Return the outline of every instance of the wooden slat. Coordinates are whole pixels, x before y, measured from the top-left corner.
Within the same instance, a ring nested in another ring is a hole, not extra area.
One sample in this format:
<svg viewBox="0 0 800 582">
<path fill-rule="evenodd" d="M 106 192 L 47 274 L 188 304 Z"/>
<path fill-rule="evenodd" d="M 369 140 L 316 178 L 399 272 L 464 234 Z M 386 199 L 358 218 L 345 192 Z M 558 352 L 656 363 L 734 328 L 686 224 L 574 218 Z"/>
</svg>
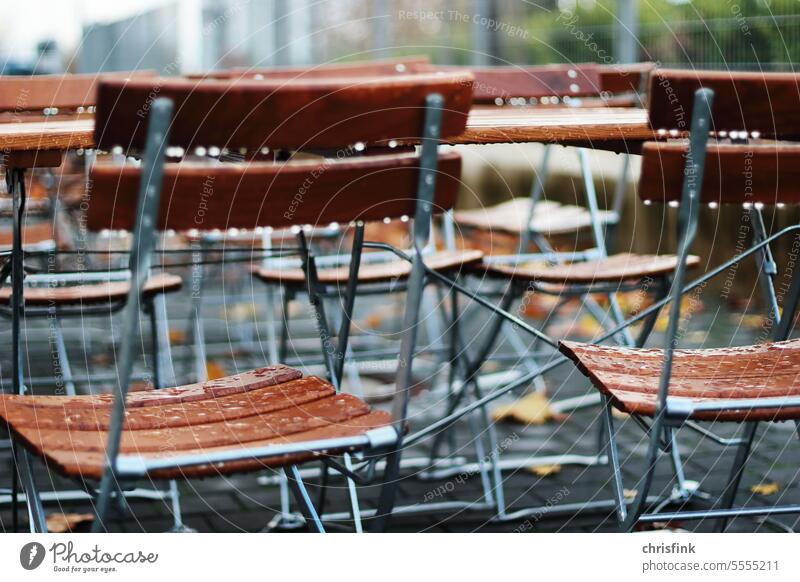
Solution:
<svg viewBox="0 0 800 582">
<path fill-rule="evenodd" d="M 673 255 L 640 255 L 628 253 L 620 253 L 606 258 L 561 265 L 532 264 L 512 265 L 493 263 L 482 266 L 489 274 L 515 278 L 521 281 L 537 281 L 545 283 L 566 284 L 589 284 L 626 281 L 666 275 L 673 273 L 677 263 L 677 257 Z M 699 265 L 699 257 L 689 256 L 687 263 L 691 268 Z"/>
<path fill-rule="evenodd" d="M 597 96 L 601 94 L 601 83 L 598 66 L 590 64 L 556 65 L 525 67 L 512 66 L 490 67 L 436 67 L 440 70 L 451 71 L 469 71 L 475 78 L 473 97 L 474 103 L 493 103 L 499 99 L 504 101 L 516 97 L 539 99 L 543 97 L 574 97 Z"/>
<path fill-rule="evenodd" d="M 204 399 L 180 402 L 168 397 L 162 401 L 151 401 L 149 406 L 133 406 L 127 409 L 124 428 L 130 430 L 162 429 L 189 426 L 201 420 L 203 424 L 232 421 L 245 417 L 291 409 L 335 394 L 334 387 L 318 378 L 308 377 L 260 387 L 255 383 L 248 385 L 245 392 L 223 394 L 213 397 L 206 394 Z M 51 403 L 31 402 L 29 396 L 29 401 L 13 400 L 13 408 L 9 406 L 8 418 L 16 427 L 55 430 L 86 431 L 107 431 L 110 425 L 111 407 L 104 403 L 100 406 L 78 406 L 71 403 L 67 406 L 56 406 Z M 50 397 L 34 397 L 36 401 Z"/>
<path fill-rule="evenodd" d="M 321 64 L 316 66 L 259 68 L 255 67 L 237 67 L 223 71 L 214 71 L 197 75 L 189 75 L 188 78 L 222 79 L 236 79 L 240 78 L 261 79 L 310 79 L 361 76 L 374 76 L 397 75 L 420 72 L 427 72 L 431 70 L 430 59 L 426 56 L 410 56 L 406 57 L 342 63 Z"/>
<path fill-rule="evenodd" d="M 466 131 L 457 137 L 448 139 L 447 143 L 460 144 L 524 143 L 530 142 L 557 143 L 579 142 L 592 147 L 601 147 L 607 142 L 635 143 L 658 138 L 657 134 L 649 126 L 646 111 L 634 108 L 539 108 L 517 107 L 475 107 L 470 113 Z"/>
<path fill-rule="evenodd" d="M 648 95 L 650 122 L 654 129 L 666 129 L 689 130 L 695 91 L 702 87 L 713 89 L 715 94 L 712 108 L 713 130 L 718 131 L 744 130 L 760 132 L 762 136 L 789 139 L 800 138 L 800 76 L 792 73 L 771 73 L 656 69 L 651 75 Z"/>
<path fill-rule="evenodd" d="M 800 145 L 767 143 L 763 144 L 708 144 L 701 197 L 702 202 L 730 203 L 800 204 Z M 677 201 L 681 199 L 684 171 L 688 146 L 684 143 L 646 143 L 643 148 L 642 168 L 639 186 L 639 193 L 642 200 L 661 202 Z"/>
<path fill-rule="evenodd" d="M 94 304 L 111 302 L 123 300 L 127 297 L 130 285 L 127 281 L 110 282 L 76 285 L 27 287 L 24 292 L 26 305 L 44 307 L 53 305 L 60 306 L 82 304 Z M 160 274 L 149 278 L 145 283 L 142 294 L 149 297 L 161 293 L 176 291 L 182 287 L 182 280 L 178 275 Z M 9 302 L 11 298 L 11 290 L 9 286 L 0 287 L 0 302 Z"/>
<path fill-rule="evenodd" d="M 93 74 L 40 75 L 26 76 L 0 76 L 0 112 L 21 113 L 31 111 L 40 111 L 47 108 L 72 109 L 96 105 L 96 92 L 99 81 L 108 78 L 130 78 L 155 76 L 154 71 L 139 71 L 137 72 L 128 72 Z"/>
<path fill-rule="evenodd" d="M 454 219 L 461 227 L 475 228 L 492 232 L 504 232 L 516 235 L 520 234 L 527 228 L 525 223 L 530 213 L 530 198 L 517 198 L 491 207 L 454 212 Z M 537 202 L 530 227 L 533 231 L 550 236 L 575 233 L 592 225 L 591 215 L 587 209 L 578 206 L 561 204 L 553 201 L 544 200 Z M 609 211 L 599 211 L 598 219 L 601 223 L 607 224 L 616 221 L 616 215 Z"/>
<path fill-rule="evenodd" d="M 405 279 L 410 275 L 411 265 L 408 261 L 393 260 L 385 263 L 367 263 L 360 265 L 358 281 L 363 284 Z M 478 262 L 483 258 L 483 252 L 472 250 L 461 250 L 457 251 L 442 251 L 425 256 L 425 263 L 429 268 L 439 271 L 451 271 L 460 269 Z M 306 285 L 306 279 L 302 269 L 278 269 L 259 267 L 253 271 L 254 275 L 265 282 L 298 285 Z M 319 269 L 318 273 L 319 281 L 325 284 L 335 285 L 347 283 L 349 273 L 349 267 Z"/>
<path fill-rule="evenodd" d="M 669 395 L 691 398 L 699 402 L 743 398 L 762 398 L 800 395 L 800 385 L 796 380 L 800 372 L 800 340 L 745 347 L 675 351 L 669 390 Z M 590 378 L 597 388 L 611 397 L 617 407 L 628 413 L 650 415 L 654 413 L 663 360 L 663 351 L 659 349 L 636 349 L 585 344 L 565 341 L 560 344 L 560 350 L 575 361 L 579 369 Z M 800 418 L 800 408 L 779 410 L 747 411 L 696 414 L 693 418 L 704 420 L 748 421 L 757 420 L 784 420 Z"/>
<path fill-rule="evenodd" d="M 266 459 L 251 459 L 192 467 L 184 469 L 162 470 L 150 473 L 148 477 L 160 479 L 178 479 L 228 475 L 244 472 L 260 471 L 268 468 L 300 463 L 318 459 L 317 453 L 302 453 L 289 456 L 273 457 Z M 359 435 L 371 429 L 388 425 L 391 421 L 390 415 L 383 411 L 374 411 L 351 419 L 344 424 L 331 424 L 304 432 L 295 433 L 277 438 L 247 442 L 247 446 L 254 447 L 268 446 L 272 444 L 286 444 Z M 105 465 L 104 453 L 68 450 L 46 451 L 45 461 L 49 467 L 65 475 L 80 476 L 86 479 L 100 479 Z M 241 444 L 184 452 L 189 453 L 224 451 L 241 448 Z M 147 458 L 166 458 L 175 453 L 167 450 L 147 453 Z M 329 454 L 339 452 L 330 449 Z"/>
<path fill-rule="evenodd" d="M 297 370 L 278 364 L 257 369 L 209 381 L 169 388 L 128 393 L 126 400 L 126 408 L 130 409 L 139 407 L 158 406 L 212 399 L 227 395 L 243 393 L 267 386 L 273 386 L 301 378 L 303 374 Z M 96 394 L 94 395 L 68 396 L 47 396 L 34 401 L 28 396 L 5 395 L 7 402 L 14 402 L 20 405 L 38 408 L 53 407 L 68 410 L 111 406 L 113 394 Z"/>
<path fill-rule="evenodd" d="M 604 93 L 616 94 L 641 91 L 646 90 L 646 84 L 647 76 L 656 68 L 654 63 L 645 62 L 645 63 L 605 65 L 599 67 L 599 73 L 601 86 Z"/>
<path fill-rule="evenodd" d="M 263 412 L 251 407 L 249 415 L 237 419 L 218 422 L 206 422 L 203 413 L 196 413 L 186 425 L 167 428 L 151 428 L 124 431 L 120 446 L 121 453 L 145 453 L 163 450 L 166 442 L 174 452 L 216 447 L 278 437 L 322 427 L 331 424 L 345 424 L 349 419 L 368 413 L 370 409 L 366 403 L 351 395 L 339 394 L 325 397 L 270 412 Z M 24 439 L 30 447 L 40 451 L 72 449 L 93 452 L 105 451 L 107 436 L 105 431 L 64 429 L 47 429 L 38 427 L 18 426 L 14 424 L 14 431 Z M 149 408 L 148 413 L 152 415 L 160 414 L 159 408 Z M 222 404 L 214 401 L 208 405 L 214 407 Z"/>
<path fill-rule="evenodd" d="M 51 150 L 64 150 L 93 147 L 94 141 L 93 137 L 94 119 L 80 119 L 78 120 L 53 120 L 19 123 L 0 123 L 0 148 L 6 151 Z"/>
<path fill-rule="evenodd" d="M 55 234 L 56 227 L 51 221 L 41 220 L 34 222 L 29 220 L 25 222 L 22 233 L 23 245 L 34 245 L 45 242 L 55 240 Z M 0 229 L 0 249 L 4 250 L 10 249 L 13 241 L 13 229 L 10 227 Z"/>
<path fill-rule="evenodd" d="M 352 395 L 337 394 L 331 385 L 317 378 L 302 378 L 299 372 L 283 366 L 272 366 L 208 382 L 162 390 L 149 390 L 129 394 L 121 446 L 123 454 L 145 455 L 150 458 L 163 458 L 178 454 L 190 454 L 358 435 L 370 429 L 389 424 L 392 419 L 388 413 L 371 411 L 367 404 Z M 0 419 L 21 443 L 33 453 L 44 458 L 49 467 L 66 475 L 96 479 L 102 474 L 112 398 L 110 394 L 67 397 L 61 396 L 17 396 L 0 394 Z M 250 470 L 314 458 L 315 453 L 303 454 L 268 460 L 250 459 L 218 465 L 155 473 L 152 477 L 201 476 Z"/>
<path fill-rule="evenodd" d="M 298 149 L 343 147 L 358 142 L 371 143 L 384 140 L 418 138 L 422 135 L 425 100 L 432 93 L 441 94 L 445 101 L 442 128 L 442 136 L 457 135 L 463 131 L 472 96 L 472 76 L 467 73 L 439 73 L 390 77 L 362 77 L 292 81 L 280 80 L 252 81 L 248 80 L 220 81 L 165 79 L 118 81 L 104 81 L 99 85 L 95 137 L 98 147 L 106 150 L 119 145 L 129 148 L 143 147 L 148 110 L 158 96 L 173 99 L 175 111 L 170 128 L 170 143 L 181 147 L 210 146 L 258 150 L 264 147 Z"/>
<path fill-rule="evenodd" d="M 419 157 L 403 154 L 396 156 L 388 156 L 280 163 L 221 164 L 211 165 L 191 162 L 166 165 L 163 185 L 159 226 L 178 230 L 228 228 L 284 227 L 298 224 L 327 225 L 331 222 L 367 221 L 413 214 L 416 206 Z M 140 168 L 96 163 L 92 171 L 93 185 L 87 220 L 89 229 L 130 229 L 133 223 L 138 193 Z M 458 192 L 461 161 L 457 153 L 441 154 L 436 183 L 435 211 L 440 212 L 453 206 Z"/>
</svg>

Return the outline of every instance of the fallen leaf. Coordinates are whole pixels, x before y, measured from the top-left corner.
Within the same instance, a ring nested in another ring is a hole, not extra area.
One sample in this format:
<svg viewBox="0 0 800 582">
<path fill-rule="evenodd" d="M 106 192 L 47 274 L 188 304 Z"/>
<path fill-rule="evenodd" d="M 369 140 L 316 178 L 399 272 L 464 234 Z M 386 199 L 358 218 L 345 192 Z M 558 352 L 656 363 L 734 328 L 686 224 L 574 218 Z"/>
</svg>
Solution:
<svg viewBox="0 0 800 582">
<path fill-rule="evenodd" d="M 381 325 L 383 321 L 383 317 L 380 313 L 376 311 L 366 316 L 365 321 L 366 327 L 373 329 L 378 329 Z"/>
<path fill-rule="evenodd" d="M 750 492 L 754 494 L 762 495 L 766 496 L 773 495 L 777 493 L 781 490 L 781 485 L 777 482 L 767 482 L 755 485 L 750 487 Z"/>
<path fill-rule="evenodd" d="M 226 376 L 226 372 L 223 366 L 217 362 L 211 361 L 206 361 L 206 374 L 208 380 L 214 380 Z"/>
<path fill-rule="evenodd" d="M 83 525 L 93 522 L 94 518 L 94 514 L 90 513 L 53 513 L 46 516 L 46 524 L 47 528 L 50 533 L 69 533 L 77 530 Z"/>
<path fill-rule="evenodd" d="M 637 490 L 633 489 L 623 489 L 623 495 L 626 500 L 631 500 L 635 498 L 637 494 Z"/>
<path fill-rule="evenodd" d="M 623 420 L 628 419 L 630 415 L 627 413 L 620 410 L 615 407 L 612 407 L 612 416 L 617 419 Z"/>
<path fill-rule="evenodd" d="M 533 425 L 541 425 L 553 420 L 561 421 L 567 416 L 553 411 L 550 405 L 549 399 L 541 392 L 533 392 L 522 397 L 512 404 L 500 406 L 494 409 L 491 414 L 493 421 L 500 422 L 507 420 L 513 420 L 521 423 Z"/>
<path fill-rule="evenodd" d="M 184 331 L 179 329 L 173 328 L 169 328 L 169 340 L 170 344 L 177 345 L 183 344 L 186 339 L 186 335 Z"/>
<path fill-rule="evenodd" d="M 225 316 L 229 321 L 238 322 L 250 321 L 256 316 L 256 309 L 253 303 L 249 302 L 240 302 L 232 306 L 225 310 Z"/>
<path fill-rule="evenodd" d="M 529 467 L 528 471 L 540 477 L 546 477 L 550 476 L 555 475 L 561 472 L 561 465 L 557 464 L 551 464 L 549 465 L 540 465 Z"/>
</svg>

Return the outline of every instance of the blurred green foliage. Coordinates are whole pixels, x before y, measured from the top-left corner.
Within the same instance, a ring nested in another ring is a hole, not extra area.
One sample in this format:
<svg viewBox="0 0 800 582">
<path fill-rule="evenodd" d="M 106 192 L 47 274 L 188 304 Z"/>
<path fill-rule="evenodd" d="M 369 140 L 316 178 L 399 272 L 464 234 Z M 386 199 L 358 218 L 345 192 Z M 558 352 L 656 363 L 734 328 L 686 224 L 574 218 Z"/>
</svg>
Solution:
<svg viewBox="0 0 800 582">
<path fill-rule="evenodd" d="M 739 68 L 788 68 L 800 58 L 800 0 L 696 0 L 692 1 L 640 0 L 639 5 L 639 58 L 666 64 Z M 517 60 L 528 63 L 571 62 L 614 62 L 614 42 L 618 27 L 616 12 L 617 0 L 575 0 L 571 2 L 551 3 L 550 10 L 532 7 L 527 10 L 527 30 L 531 32 L 523 47 L 517 47 Z"/>
</svg>

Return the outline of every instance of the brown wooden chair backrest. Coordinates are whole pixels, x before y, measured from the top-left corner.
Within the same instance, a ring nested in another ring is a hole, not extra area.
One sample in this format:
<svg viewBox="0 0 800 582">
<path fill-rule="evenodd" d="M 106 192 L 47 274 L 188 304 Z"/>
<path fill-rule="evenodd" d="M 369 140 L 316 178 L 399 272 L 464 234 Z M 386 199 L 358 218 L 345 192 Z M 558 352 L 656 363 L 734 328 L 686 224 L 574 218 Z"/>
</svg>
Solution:
<svg viewBox="0 0 800 582">
<path fill-rule="evenodd" d="M 223 71 L 214 71 L 197 75 L 189 75 L 189 78 L 222 79 L 309 79 L 366 76 L 386 76 L 399 75 L 422 72 L 430 72 L 431 66 L 427 56 L 411 56 L 409 57 L 340 63 L 325 64 L 316 66 L 291 67 L 251 68 L 238 67 Z"/>
<path fill-rule="evenodd" d="M 474 103 L 496 103 L 514 98 L 539 99 L 546 97 L 578 97 L 601 96 L 601 82 L 598 66 L 589 63 L 579 65 L 555 65 L 522 67 L 512 66 L 490 67 L 448 67 L 440 66 L 432 68 L 442 71 L 469 71 L 475 78 L 473 97 Z"/>
<path fill-rule="evenodd" d="M 649 120 L 653 129 L 688 131 L 691 117 L 695 90 L 704 87 L 714 90 L 714 99 L 712 112 L 713 130 L 758 132 L 763 137 L 772 137 L 778 139 L 800 139 L 800 76 L 792 73 L 775 73 L 677 70 L 657 70 L 651 73 L 648 96 Z"/>
<path fill-rule="evenodd" d="M 167 97 L 175 103 L 175 111 L 170 130 L 170 144 L 181 147 L 214 146 L 221 148 L 257 150 L 265 147 L 292 149 L 331 149 L 361 142 L 366 144 L 395 139 L 412 139 L 421 137 L 427 95 L 438 93 L 444 98 L 442 137 L 457 135 L 464 130 L 471 102 L 473 77 L 468 73 L 432 73 L 391 77 L 367 77 L 305 80 L 219 81 L 176 79 L 116 80 L 102 81 L 98 89 L 95 138 L 98 148 L 108 150 L 115 146 L 138 149 L 143 146 L 148 109 L 155 98 Z"/>
<path fill-rule="evenodd" d="M 800 203 L 800 146 L 774 142 L 763 144 L 708 144 L 701 195 L 701 202 L 723 204 L 728 203 L 795 204 Z M 641 177 L 639 187 L 640 198 L 645 201 L 660 202 L 681 201 L 687 146 L 684 142 L 662 143 L 650 142 L 643 145 Z"/>
<path fill-rule="evenodd" d="M 641 63 L 612 65 L 600 65 L 598 71 L 600 79 L 600 83 L 603 93 L 613 95 L 628 93 L 636 93 L 646 91 L 646 82 L 650 74 L 655 68 L 655 64 L 650 62 Z"/>
<path fill-rule="evenodd" d="M 186 162 L 165 165 L 158 227 L 163 230 L 203 230 L 237 228 L 282 227 L 307 224 L 325 226 L 332 222 L 369 221 L 415 215 L 420 158 L 413 154 L 361 157 L 338 160 L 214 164 Z M 91 173 L 92 187 L 86 224 L 90 230 L 115 229 L 128 230 L 133 226 L 141 172 L 138 167 L 96 163 Z M 441 212 L 454 206 L 460 183 L 461 158 L 456 152 L 439 155 L 434 210 Z"/>
<path fill-rule="evenodd" d="M 96 92 L 99 81 L 109 78 L 135 78 L 156 77 L 153 71 L 111 73 L 17 76 L 0 76 L 0 113 L 40 113 L 46 110 L 71 111 L 96 105 L 97 99 Z"/>
</svg>

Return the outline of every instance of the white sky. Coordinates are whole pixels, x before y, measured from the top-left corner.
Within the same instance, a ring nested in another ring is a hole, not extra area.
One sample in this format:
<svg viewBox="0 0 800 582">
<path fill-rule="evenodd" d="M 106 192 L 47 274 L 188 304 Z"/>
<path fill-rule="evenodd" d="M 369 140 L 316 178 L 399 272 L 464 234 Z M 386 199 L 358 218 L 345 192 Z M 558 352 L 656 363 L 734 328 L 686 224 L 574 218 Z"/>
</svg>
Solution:
<svg viewBox="0 0 800 582">
<path fill-rule="evenodd" d="M 0 9 L 0 59 L 30 57 L 34 55 L 37 42 L 46 39 L 55 39 L 63 51 L 67 52 L 77 46 L 80 39 L 83 26 L 95 22 L 112 21 L 138 13 L 144 12 L 153 7 L 170 3 L 175 0 L 16 0 L 4 0 Z"/>
</svg>

